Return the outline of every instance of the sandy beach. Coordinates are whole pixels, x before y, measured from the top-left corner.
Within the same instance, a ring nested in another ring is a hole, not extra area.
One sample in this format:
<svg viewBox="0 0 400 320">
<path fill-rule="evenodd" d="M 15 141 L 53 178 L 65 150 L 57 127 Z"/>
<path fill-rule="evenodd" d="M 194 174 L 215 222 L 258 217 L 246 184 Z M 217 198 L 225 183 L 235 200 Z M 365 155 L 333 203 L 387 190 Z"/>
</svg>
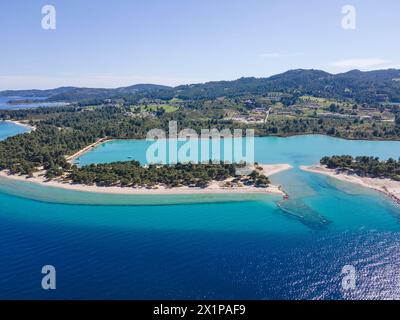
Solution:
<svg viewBox="0 0 400 320">
<path fill-rule="evenodd" d="M 291 170 L 293 168 L 291 165 L 287 164 L 258 164 L 257 167 L 261 167 L 263 169 L 262 172 L 262 173 L 268 177 L 279 173 L 283 171 Z"/>
<path fill-rule="evenodd" d="M 274 194 L 284 196 L 286 195 L 281 186 L 269 184 L 268 188 L 257 188 L 252 186 L 234 187 L 224 187 L 225 181 L 212 183 L 206 188 L 179 187 L 175 188 L 166 188 L 162 186 L 159 186 L 153 189 L 143 188 L 121 187 L 117 186 L 108 187 L 90 186 L 58 181 L 59 180 L 46 181 L 43 175 L 43 171 L 37 171 L 31 179 L 24 176 L 9 175 L 7 171 L 0 171 L 0 179 L 10 179 L 28 182 L 42 185 L 48 187 L 60 188 L 84 192 L 98 193 L 136 195 L 163 195 L 198 194 L 224 194 L 228 193 L 249 194 Z M 286 170 L 290 170 L 292 167 L 287 164 L 276 164 L 272 165 L 258 165 L 263 168 L 262 173 L 268 176 L 270 176 Z"/>
<path fill-rule="evenodd" d="M 86 147 L 80 150 L 72 155 L 66 157 L 66 160 L 71 163 L 77 158 L 90 151 L 99 145 L 108 141 L 111 141 L 111 139 L 107 138 L 102 138 L 100 139 Z"/>
<path fill-rule="evenodd" d="M 400 204 L 400 182 L 388 179 L 361 177 L 354 174 L 350 174 L 346 173 L 338 172 L 334 169 L 329 169 L 323 166 L 319 165 L 312 166 L 302 166 L 300 167 L 302 170 L 314 173 L 321 174 L 343 181 L 352 183 L 368 188 L 376 190 L 385 194 L 395 201 Z"/>
<path fill-rule="evenodd" d="M 36 130 L 36 127 L 34 126 L 32 126 L 22 121 L 6 120 L 4 120 L 5 122 L 12 123 L 16 125 L 22 126 L 30 129 L 31 130 Z"/>
</svg>

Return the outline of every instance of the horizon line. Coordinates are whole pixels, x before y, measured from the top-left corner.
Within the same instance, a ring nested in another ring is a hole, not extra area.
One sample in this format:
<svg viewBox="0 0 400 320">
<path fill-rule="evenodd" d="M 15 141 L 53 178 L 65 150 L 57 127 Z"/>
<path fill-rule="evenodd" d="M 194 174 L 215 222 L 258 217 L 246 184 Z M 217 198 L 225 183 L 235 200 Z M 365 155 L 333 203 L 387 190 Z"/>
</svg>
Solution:
<svg viewBox="0 0 400 320">
<path fill-rule="evenodd" d="M 297 68 L 293 69 L 289 69 L 285 71 L 267 76 L 243 76 L 228 80 L 224 79 L 218 80 L 211 80 L 200 82 L 189 82 L 176 85 L 170 85 L 162 84 L 154 82 L 140 82 L 123 86 L 111 87 L 101 87 L 83 86 L 63 85 L 50 88 L 42 89 L 33 88 L 25 89 L 0 89 L 0 94 L 9 91 L 15 92 L 18 91 L 45 91 L 54 90 L 62 88 L 88 89 L 109 90 L 113 90 L 142 85 L 150 85 L 163 86 L 171 89 L 183 86 L 201 85 L 204 84 L 218 82 L 232 82 L 237 81 L 241 79 L 247 79 L 251 78 L 258 79 L 266 79 L 293 71 L 319 71 L 324 72 L 330 75 L 337 75 L 344 74 L 356 71 L 364 73 L 393 70 L 400 71 L 400 68 L 388 68 L 368 70 L 363 71 L 359 69 L 351 69 L 347 71 L 335 73 L 329 72 L 322 69 L 308 68 Z"/>
</svg>

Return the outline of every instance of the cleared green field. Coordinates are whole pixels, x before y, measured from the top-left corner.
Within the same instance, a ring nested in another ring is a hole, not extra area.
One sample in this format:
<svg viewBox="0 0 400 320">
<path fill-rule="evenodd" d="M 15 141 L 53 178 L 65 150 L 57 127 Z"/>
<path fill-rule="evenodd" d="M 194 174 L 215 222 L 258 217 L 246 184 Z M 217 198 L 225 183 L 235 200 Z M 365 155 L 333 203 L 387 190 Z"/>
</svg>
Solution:
<svg viewBox="0 0 400 320">
<path fill-rule="evenodd" d="M 151 104 L 147 105 L 133 106 L 131 108 L 133 111 L 138 108 L 140 108 L 140 111 L 145 112 L 145 111 L 150 112 L 155 112 L 161 109 L 163 109 L 166 113 L 170 113 L 174 112 L 178 110 L 178 107 L 172 105 L 158 104 Z"/>
<path fill-rule="evenodd" d="M 176 97 L 172 98 L 172 99 L 168 101 L 171 103 L 178 103 L 183 102 L 183 100 L 178 98 L 174 98 Z"/>
<path fill-rule="evenodd" d="M 342 107 L 343 105 L 343 107 L 347 106 L 347 103 L 344 103 L 336 100 L 323 98 L 316 97 L 310 96 L 303 96 L 299 98 L 301 101 L 315 104 L 322 107 L 328 107 L 332 104 L 335 104 Z"/>
<path fill-rule="evenodd" d="M 95 105 L 91 106 L 86 106 L 85 109 L 88 110 L 92 111 L 96 109 L 96 108 L 100 108 L 99 107 L 98 105 Z"/>
</svg>

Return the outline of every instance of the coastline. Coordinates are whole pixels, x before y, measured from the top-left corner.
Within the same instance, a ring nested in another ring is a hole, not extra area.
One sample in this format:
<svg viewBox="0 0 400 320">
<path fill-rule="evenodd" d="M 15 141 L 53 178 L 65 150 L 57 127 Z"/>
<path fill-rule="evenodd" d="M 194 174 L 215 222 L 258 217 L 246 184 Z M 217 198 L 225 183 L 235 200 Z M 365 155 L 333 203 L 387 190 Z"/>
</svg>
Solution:
<svg viewBox="0 0 400 320">
<path fill-rule="evenodd" d="M 267 137 L 288 138 L 294 137 L 311 136 L 321 136 L 338 139 L 340 140 L 351 141 L 361 141 L 382 142 L 399 142 L 400 138 L 390 138 L 386 139 L 377 137 L 368 137 L 364 138 L 360 137 L 354 138 L 356 137 L 347 137 L 341 136 L 331 135 L 324 133 L 316 133 L 310 132 L 308 133 L 295 133 L 279 134 L 259 135 L 255 134 L 255 137 Z"/>
<path fill-rule="evenodd" d="M 295 133 L 295 134 L 280 135 L 276 135 L 254 136 L 260 138 L 264 138 L 273 137 L 285 139 L 286 138 L 302 137 L 311 136 L 322 136 L 337 139 L 348 141 L 355 141 L 388 142 L 397 142 L 400 140 L 384 139 L 383 140 L 377 139 L 360 139 L 350 138 L 331 136 L 326 134 L 318 133 L 315 134 L 311 133 L 298 133 L 300 134 Z M 111 141 L 128 140 L 142 140 L 145 138 L 125 138 L 127 139 L 119 138 L 112 138 L 106 137 L 97 140 L 97 141 L 85 147 L 73 154 L 65 157 L 68 163 L 74 164 L 76 159 L 82 156 L 91 151 L 100 145 Z M 12 122 L 15 124 L 25 126 L 35 130 L 36 128 L 23 123 L 17 122 L 18 121 L 4 120 L 7 121 Z"/>
<path fill-rule="evenodd" d="M 334 169 L 329 169 L 324 166 L 320 165 L 315 165 L 311 166 L 300 166 L 301 170 L 313 173 L 325 175 L 339 180 L 352 183 L 371 189 L 381 192 L 388 196 L 393 200 L 399 204 L 400 204 L 400 182 L 388 179 L 361 177 L 356 175 L 352 175 L 345 172 L 339 172 Z"/>
<path fill-rule="evenodd" d="M 98 139 L 97 141 L 85 147 L 72 155 L 68 156 L 66 156 L 66 160 L 71 163 L 77 158 L 90 151 L 100 145 L 104 143 L 113 140 L 111 139 L 106 137 L 104 138 Z"/>
<path fill-rule="evenodd" d="M 25 176 L 9 175 L 8 172 L 3 170 L 4 171 L 0 171 L 0 179 L 10 179 L 28 182 L 44 186 L 84 192 L 110 194 L 129 195 L 170 195 L 215 194 L 269 194 L 280 195 L 286 198 L 287 194 L 283 191 L 281 186 L 271 184 L 266 188 L 258 188 L 253 186 L 233 187 L 223 187 L 225 181 L 219 182 L 213 182 L 206 188 L 179 187 L 173 188 L 167 188 L 159 185 L 156 189 L 138 188 L 114 186 L 110 187 L 101 187 L 93 185 L 91 186 L 79 184 L 72 184 L 68 182 L 63 182 L 55 180 L 50 181 L 46 181 L 42 171 L 36 172 L 32 178 L 28 178 Z M 276 174 L 283 171 L 289 170 L 293 167 L 287 164 L 276 164 L 272 165 L 258 165 L 263 168 L 263 173 L 268 176 Z"/>
<path fill-rule="evenodd" d="M 22 126 L 29 129 L 33 131 L 36 130 L 36 126 L 32 126 L 22 121 L 10 120 L 2 120 L 5 122 L 12 123 L 19 126 Z"/>
</svg>

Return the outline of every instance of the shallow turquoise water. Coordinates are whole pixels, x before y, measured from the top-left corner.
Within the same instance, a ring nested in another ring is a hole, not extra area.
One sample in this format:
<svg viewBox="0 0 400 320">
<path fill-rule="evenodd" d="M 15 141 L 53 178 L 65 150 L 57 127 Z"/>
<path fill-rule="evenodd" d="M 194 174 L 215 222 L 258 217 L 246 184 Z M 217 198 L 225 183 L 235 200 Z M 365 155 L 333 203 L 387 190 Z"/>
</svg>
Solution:
<svg viewBox="0 0 400 320">
<path fill-rule="evenodd" d="M 289 163 L 296 166 L 318 163 L 321 157 L 325 155 L 345 154 L 358 155 L 375 155 L 384 158 L 392 157 L 396 159 L 400 158 L 400 142 L 392 141 L 352 141 L 340 139 L 319 135 L 309 135 L 307 136 L 298 136 L 286 138 L 272 137 L 257 137 L 254 144 L 255 160 L 261 163 Z M 99 145 L 93 150 L 76 159 L 80 165 L 86 165 L 92 163 L 103 163 L 133 159 L 140 161 L 142 163 L 147 163 L 146 156 L 146 150 L 152 142 L 141 140 L 115 140 Z"/>
<path fill-rule="evenodd" d="M 27 132 L 29 132 L 29 128 L 11 123 L 2 121 L 0 121 L 0 141 L 5 139 L 10 136 L 15 136 L 13 135 L 21 134 Z"/>
<path fill-rule="evenodd" d="M 273 196 L 255 196 L 251 199 L 202 196 L 136 197 L 90 194 L 42 187 L 28 183 L 0 180 L 0 298 L 111 298 L 222 299 L 226 298 L 261 299 L 311 299 L 400 298 L 400 216 L 400 207 L 384 196 L 376 192 L 326 177 L 300 171 L 298 165 L 316 163 L 322 155 L 337 154 L 368 155 L 399 158 L 400 142 L 347 141 L 320 136 L 284 138 L 256 138 L 256 160 L 265 163 L 291 163 L 295 169 L 275 175 L 272 181 L 283 184 L 290 196 L 289 202 Z M 123 160 L 130 155 L 144 163 L 146 142 L 140 141 L 110 142 L 79 159 L 82 163 Z M 46 292 L 40 289 L 41 265 L 52 264 L 57 267 L 58 287 L 54 292 Z M 355 290 L 345 291 L 341 288 L 341 268 L 349 263 L 357 269 L 357 285 Z"/>
</svg>

